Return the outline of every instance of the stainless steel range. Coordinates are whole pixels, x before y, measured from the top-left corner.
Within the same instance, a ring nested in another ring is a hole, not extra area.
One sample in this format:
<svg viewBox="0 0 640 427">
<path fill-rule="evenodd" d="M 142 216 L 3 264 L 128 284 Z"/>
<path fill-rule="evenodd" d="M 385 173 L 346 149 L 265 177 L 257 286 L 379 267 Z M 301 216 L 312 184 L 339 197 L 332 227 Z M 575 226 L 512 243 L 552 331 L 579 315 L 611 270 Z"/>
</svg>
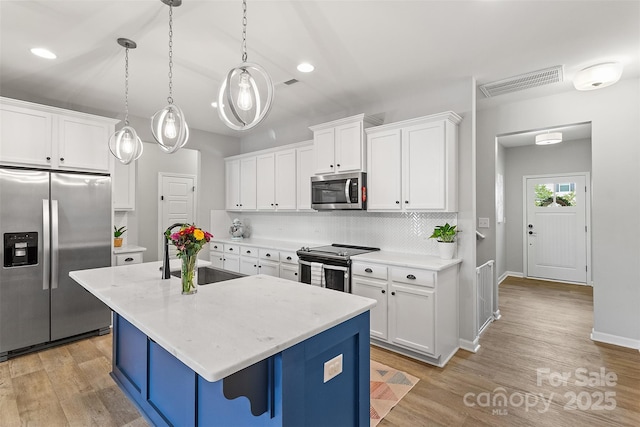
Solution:
<svg viewBox="0 0 640 427">
<path fill-rule="evenodd" d="M 302 247 L 297 253 L 299 260 L 299 280 L 300 282 L 323 287 L 349 293 L 351 292 L 351 257 L 357 255 L 369 252 L 381 250 L 378 248 L 338 244 L 311 248 L 307 247 Z"/>
</svg>

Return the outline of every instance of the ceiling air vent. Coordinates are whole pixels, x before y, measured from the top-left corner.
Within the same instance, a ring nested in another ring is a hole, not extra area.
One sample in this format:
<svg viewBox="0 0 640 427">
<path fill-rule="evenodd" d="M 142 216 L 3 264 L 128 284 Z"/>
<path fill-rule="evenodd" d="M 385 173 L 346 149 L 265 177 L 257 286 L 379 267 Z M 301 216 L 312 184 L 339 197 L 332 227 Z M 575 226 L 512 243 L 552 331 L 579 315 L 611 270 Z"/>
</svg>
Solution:
<svg viewBox="0 0 640 427">
<path fill-rule="evenodd" d="M 513 92 L 563 81 L 563 66 L 560 65 L 536 71 L 481 85 L 479 87 L 486 97 L 492 97 Z"/>
</svg>

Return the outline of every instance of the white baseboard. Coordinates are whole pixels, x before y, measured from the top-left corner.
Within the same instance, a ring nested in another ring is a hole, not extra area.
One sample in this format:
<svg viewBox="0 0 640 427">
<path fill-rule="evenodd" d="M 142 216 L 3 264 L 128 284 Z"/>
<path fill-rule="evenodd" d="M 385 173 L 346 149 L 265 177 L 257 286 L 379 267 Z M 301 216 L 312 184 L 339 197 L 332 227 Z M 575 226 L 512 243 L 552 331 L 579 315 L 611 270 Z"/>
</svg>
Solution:
<svg viewBox="0 0 640 427">
<path fill-rule="evenodd" d="M 479 350 L 480 346 L 479 341 L 479 336 L 472 341 L 467 340 L 463 339 L 459 339 L 459 348 L 470 352 L 475 353 Z"/>
<path fill-rule="evenodd" d="M 594 331 L 596 330 L 592 329 L 591 338 L 594 341 L 617 345 L 620 346 L 640 350 L 640 340 L 636 340 L 628 338 L 605 333 Z"/>
<path fill-rule="evenodd" d="M 524 277 L 523 273 L 521 272 L 517 272 L 507 271 L 501 275 L 498 280 L 498 284 L 502 283 L 508 276 L 519 277 Z"/>
</svg>

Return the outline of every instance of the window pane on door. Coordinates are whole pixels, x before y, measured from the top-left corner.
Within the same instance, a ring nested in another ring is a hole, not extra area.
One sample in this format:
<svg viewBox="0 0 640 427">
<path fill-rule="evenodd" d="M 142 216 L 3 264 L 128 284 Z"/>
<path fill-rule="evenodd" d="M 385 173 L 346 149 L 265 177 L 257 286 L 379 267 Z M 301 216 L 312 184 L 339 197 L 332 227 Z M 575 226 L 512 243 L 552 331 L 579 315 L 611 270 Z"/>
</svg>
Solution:
<svg viewBox="0 0 640 427">
<path fill-rule="evenodd" d="M 576 185 L 575 183 L 563 183 L 559 184 L 550 183 L 546 184 L 539 184 L 535 185 L 535 207 L 565 207 L 576 206 L 576 195 L 575 191 Z"/>
</svg>

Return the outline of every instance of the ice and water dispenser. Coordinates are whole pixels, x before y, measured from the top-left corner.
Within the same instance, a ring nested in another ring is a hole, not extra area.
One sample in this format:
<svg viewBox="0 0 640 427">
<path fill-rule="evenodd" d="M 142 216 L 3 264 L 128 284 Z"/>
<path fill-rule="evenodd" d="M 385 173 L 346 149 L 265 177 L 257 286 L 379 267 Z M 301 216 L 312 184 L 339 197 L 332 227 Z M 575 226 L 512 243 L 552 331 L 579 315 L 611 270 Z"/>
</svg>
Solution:
<svg viewBox="0 0 640 427">
<path fill-rule="evenodd" d="M 19 233 L 4 233 L 4 267 L 15 267 L 36 264 L 38 263 L 38 232 L 21 232 Z"/>
</svg>

